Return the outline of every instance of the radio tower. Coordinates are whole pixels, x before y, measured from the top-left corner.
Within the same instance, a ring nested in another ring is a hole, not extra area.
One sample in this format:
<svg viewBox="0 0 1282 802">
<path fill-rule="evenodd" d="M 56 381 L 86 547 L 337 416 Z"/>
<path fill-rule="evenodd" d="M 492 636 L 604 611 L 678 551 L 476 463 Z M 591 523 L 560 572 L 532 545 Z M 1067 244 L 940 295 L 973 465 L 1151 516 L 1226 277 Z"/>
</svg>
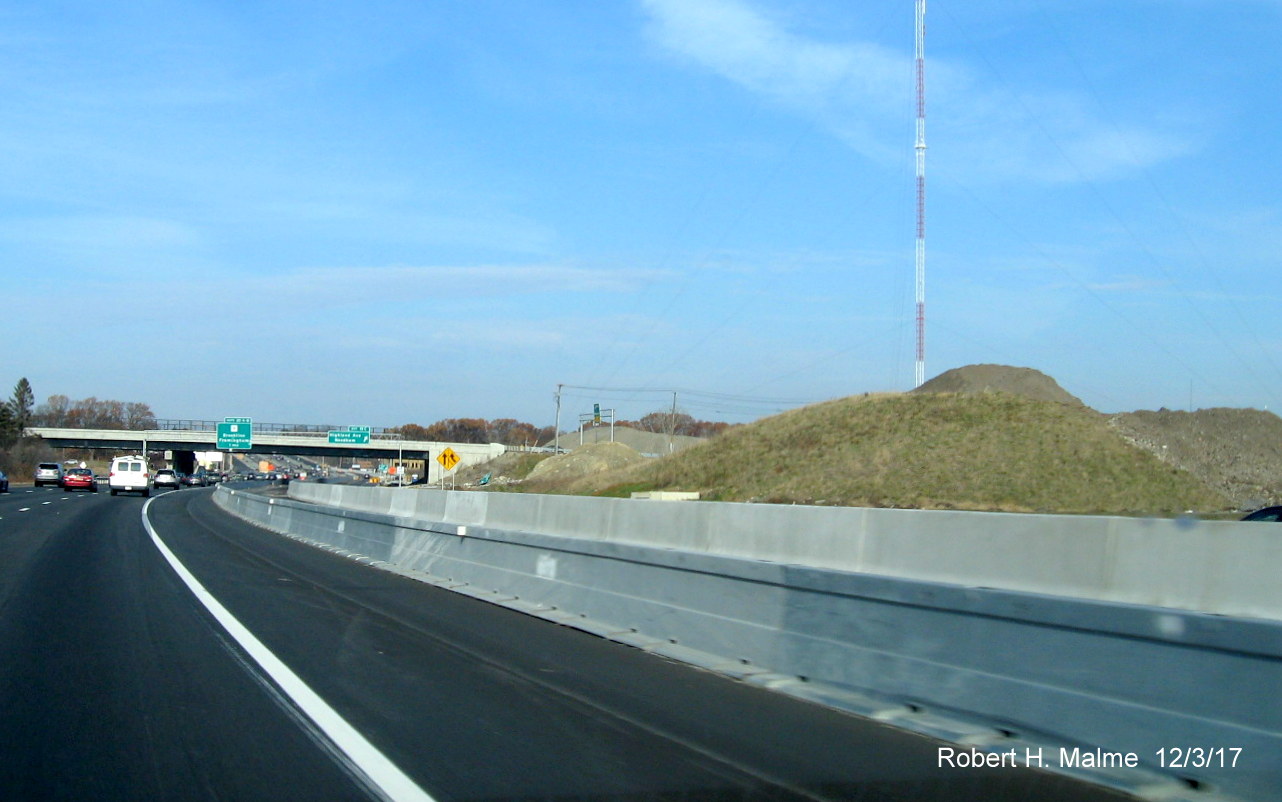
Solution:
<svg viewBox="0 0 1282 802">
<path fill-rule="evenodd" d="M 916 238 L 915 261 L 916 339 L 915 388 L 925 382 L 925 157 L 926 153 L 925 130 L 925 85 L 924 52 L 926 0 L 916 0 L 915 51 L 916 97 L 916 138 L 915 142 L 916 184 Z"/>
</svg>

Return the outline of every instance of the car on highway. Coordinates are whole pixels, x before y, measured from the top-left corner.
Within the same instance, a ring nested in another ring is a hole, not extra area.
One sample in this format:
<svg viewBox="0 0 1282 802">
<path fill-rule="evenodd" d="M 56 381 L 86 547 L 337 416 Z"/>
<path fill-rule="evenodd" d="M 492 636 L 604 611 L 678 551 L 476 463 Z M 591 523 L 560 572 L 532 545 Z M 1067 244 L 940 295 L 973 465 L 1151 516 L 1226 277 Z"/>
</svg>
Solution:
<svg viewBox="0 0 1282 802">
<path fill-rule="evenodd" d="M 0 471 L 0 493 L 9 492 L 9 480 L 6 474 L 2 471 Z"/>
<path fill-rule="evenodd" d="M 152 488 L 158 490 L 162 488 L 176 489 L 180 489 L 182 485 L 181 479 L 181 475 L 173 469 L 156 469 L 152 479 Z"/>
<path fill-rule="evenodd" d="M 196 487 L 203 487 L 208 486 L 208 482 L 206 473 L 202 468 L 192 473 L 183 476 L 182 481 L 184 485 Z"/>
<path fill-rule="evenodd" d="M 145 457 L 140 455 L 122 456 L 113 458 L 108 481 L 111 495 L 114 496 L 122 492 L 137 492 L 144 496 L 150 496 L 150 474 Z"/>
<path fill-rule="evenodd" d="M 1240 520 L 1244 521 L 1282 522 L 1282 506 L 1269 506 L 1250 513 Z"/>
<path fill-rule="evenodd" d="M 97 493 L 98 490 L 96 478 L 91 470 L 87 468 L 72 468 L 65 472 L 63 480 L 63 487 L 68 491 L 79 489 Z"/>
<path fill-rule="evenodd" d="M 36 467 L 34 474 L 34 483 L 36 487 L 52 484 L 52 485 L 61 486 L 63 482 L 64 474 L 62 466 L 57 463 L 39 463 Z"/>
</svg>

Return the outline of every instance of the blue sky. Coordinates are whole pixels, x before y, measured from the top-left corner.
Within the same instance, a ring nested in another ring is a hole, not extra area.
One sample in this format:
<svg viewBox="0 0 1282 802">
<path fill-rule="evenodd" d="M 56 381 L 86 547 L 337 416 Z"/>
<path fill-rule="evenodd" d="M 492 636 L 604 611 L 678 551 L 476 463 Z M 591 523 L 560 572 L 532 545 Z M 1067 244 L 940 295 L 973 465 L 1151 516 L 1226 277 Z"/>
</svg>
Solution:
<svg viewBox="0 0 1282 802">
<path fill-rule="evenodd" d="M 0 2 L 0 254 L 6 278 L 0 317 L 10 385 L 27 375 L 41 402 L 50 394 L 148 402 L 159 416 L 386 426 L 464 416 L 552 422 L 556 385 L 565 384 L 564 428 L 598 401 L 625 420 L 676 403 L 698 419 L 744 421 L 828 397 L 912 388 L 914 363 L 913 4 L 910 0 L 471 0 L 467 2 Z M 1275 0 L 931 0 L 927 36 L 927 377 L 970 363 L 1036 367 L 1100 411 L 1225 406 L 1282 409 L 1282 318 L 1276 313 L 1282 245 L 1281 1 Z"/>
</svg>

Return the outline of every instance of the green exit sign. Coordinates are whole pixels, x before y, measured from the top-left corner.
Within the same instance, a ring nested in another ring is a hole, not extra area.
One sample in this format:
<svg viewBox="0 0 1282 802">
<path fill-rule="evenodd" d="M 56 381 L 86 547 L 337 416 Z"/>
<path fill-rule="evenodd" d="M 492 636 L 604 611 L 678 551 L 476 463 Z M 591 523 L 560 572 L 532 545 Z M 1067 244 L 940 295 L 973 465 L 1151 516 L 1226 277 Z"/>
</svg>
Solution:
<svg viewBox="0 0 1282 802">
<path fill-rule="evenodd" d="M 328 433 L 328 444 L 368 444 L 370 441 L 370 433 L 366 431 L 336 430 L 330 430 Z"/>
<path fill-rule="evenodd" d="M 252 446 L 252 424 L 237 422 L 225 422 L 217 425 L 217 450 L 250 450 Z"/>
</svg>

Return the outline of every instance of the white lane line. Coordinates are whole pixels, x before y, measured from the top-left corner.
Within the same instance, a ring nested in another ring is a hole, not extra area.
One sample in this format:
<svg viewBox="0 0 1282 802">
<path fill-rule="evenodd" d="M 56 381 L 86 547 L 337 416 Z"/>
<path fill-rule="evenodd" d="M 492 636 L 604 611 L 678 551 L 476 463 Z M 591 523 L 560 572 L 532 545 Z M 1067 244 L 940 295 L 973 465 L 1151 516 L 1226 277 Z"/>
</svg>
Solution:
<svg viewBox="0 0 1282 802">
<path fill-rule="evenodd" d="M 142 508 L 142 522 L 152 541 L 176 573 L 227 632 L 290 699 L 331 741 L 334 745 L 386 798 L 395 802 L 436 802 L 317 694 L 243 625 L 200 583 L 163 542 L 147 517 L 148 507 L 157 499 L 149 499 Z"/>
<path fill-rule="evenodd" d="M 24 512 L 29 511 L 32 509 L 28 507 L 24 507 L 19 509 L 18 512 Z"/>
</svg>

